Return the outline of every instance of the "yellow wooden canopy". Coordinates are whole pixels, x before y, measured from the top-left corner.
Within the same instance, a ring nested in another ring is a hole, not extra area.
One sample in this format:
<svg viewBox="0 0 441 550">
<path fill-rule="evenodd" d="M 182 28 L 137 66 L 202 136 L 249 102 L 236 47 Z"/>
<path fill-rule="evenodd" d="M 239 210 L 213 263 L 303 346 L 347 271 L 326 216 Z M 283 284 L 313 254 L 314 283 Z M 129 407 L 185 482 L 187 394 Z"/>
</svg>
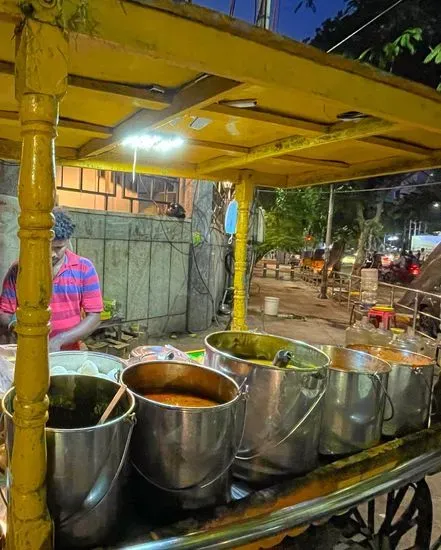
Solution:
<svg viewBox="0 0 441 550">
<path fill-rule="evenodd" d="M 20 252 L 17 291 L 19 306 L 17 313 L 18 352 L 15 371 L 14 432 L 8 512 L 7 546 L 11 550 L 51 548 L 53 527 L 46 506 L 45 480 L 46 470 L 45 426 L 48 409 L 47 389 L 49 384 L 48 343 L 52 281 L 50 246 L 55 189 L 55 137 L 58 128 L 56 155 L 62 164 L 115 170 L 132 171 L 135 151 L 122 142 L 133 136 L 157 134 L 184 138 L 183 147 L 167 152 L 137 151 L 136 168 L 138 172 L 237 182 L 239 213 L 235 252 L 234 329 L 246 328 L 246 272 L 248 215 L 254 185 L 291 187 L 441 166 L 441 98 L 435 91 L 335 56 L 329 56 L 314 49 L 216 13 L 195 6 L 164 1 L 128 0 L 0 0 L 0 158 L 20 160 Z M 365 115 L 360 121 L 345 121 L 350 110 Z M 251 107 L 245 108 L 239 100 L 247 100 Z"/>
<path fill-rule="evenodd" d="M 204 8 L 182 3 L 140 0 L 64 0 L 62 24 L 69 32 L 68 65 L 68 89 L 61 103 L 57 147 L 59 162 L 69 165 L 132 171 L 133 149 L 120 144 L 124 138 L 133 134 L 159 132 L 186 138 L 183 147 L 168 154 L 137 151 L 137 172 L 218 180 L 237 180 L 240 169 L 253 170 L 254 182 L 262 185 L 288 187 L 344 180 L 441 166 L 441 96 L 435 91 L 356 62 L 323 53 L 315 49 Z M 17 103 L 14 92 L 14 27 L 23 15 L 18 0 L 0 0 L 0 49 L 0 156 L 7 159 L 18 158 L 20 137 Z M 349 111 L 361 112 L 369 117 L 356 122 L 343 122 L 340 116 Z M 232 107 L 230 103 L 241 99 L 256 100 L 256 106 L 249 108 Z M 52 6 L 53 0 L 42 0 L 35 4 Z"/>
</svg>

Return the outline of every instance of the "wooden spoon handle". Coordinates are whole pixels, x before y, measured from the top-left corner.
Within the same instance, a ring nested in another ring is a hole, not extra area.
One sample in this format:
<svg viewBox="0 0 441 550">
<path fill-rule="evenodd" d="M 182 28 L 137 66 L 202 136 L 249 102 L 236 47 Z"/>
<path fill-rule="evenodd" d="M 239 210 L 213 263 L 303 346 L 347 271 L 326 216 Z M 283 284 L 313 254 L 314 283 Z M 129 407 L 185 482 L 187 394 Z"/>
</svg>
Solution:
<svg viewBox="0 0 441 550">
<path fill-rule="evenodd" d="M 122 384 L 115 395 L 103 413 L 97 424 L 98 425 L 105 423 L 108 418 L 119 401 L 127 389 L 127 385 Z"/>
</svg>

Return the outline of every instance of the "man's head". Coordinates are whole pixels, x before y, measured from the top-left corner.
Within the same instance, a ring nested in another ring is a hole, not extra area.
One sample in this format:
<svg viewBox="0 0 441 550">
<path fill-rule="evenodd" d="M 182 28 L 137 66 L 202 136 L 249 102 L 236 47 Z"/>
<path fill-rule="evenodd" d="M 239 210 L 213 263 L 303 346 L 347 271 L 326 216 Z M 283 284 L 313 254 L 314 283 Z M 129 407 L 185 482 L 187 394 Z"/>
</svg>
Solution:
<svg viewBox="0 0 441 550">
<path fill-rule="evenodd" d="M 53 230 L 55 235 L 51 245 L 52 249 L 52 265 L 55 266 L 63 261 L 67 249 L 69 244 L 69 241 L 74 232 L 75 226 L 68 213 L 62 209 L 57 207 L 53 210 L 53 214 L 55 221 Z"/>
</svg>

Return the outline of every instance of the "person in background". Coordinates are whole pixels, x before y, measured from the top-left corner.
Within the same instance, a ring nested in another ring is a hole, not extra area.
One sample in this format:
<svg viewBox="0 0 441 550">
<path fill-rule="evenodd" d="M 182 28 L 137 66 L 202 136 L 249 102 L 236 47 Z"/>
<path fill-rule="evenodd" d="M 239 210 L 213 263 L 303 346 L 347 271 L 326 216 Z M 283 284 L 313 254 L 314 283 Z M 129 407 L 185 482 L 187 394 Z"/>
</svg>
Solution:
<svg viewBox="0 0 441 550">
<path fill-rule="evenodd" d="M 54 228 L 54 239 L 51 244 L 52 254 L 53 286 L 52 295 L 50 303 L 51 313 L 51 331 L 49 337 L 49 347 L 51 352 L 62 350 L 80 350 L 80 341 L 86 338 L 96 330 L 100 323 L 100 314 L 103 309 L 103 303 L 98 275 L 92 262 L 68 250 L 69 242 L 74 232 L 75 227 L 69 215 L 60 208 L 55 208 L 53 212 L 55 221 Z M 15 317 L 17 306 L 16 286 L 18 270 L 18 262 L 14 262 L 10 268 L 4 279 L 2 292 L 0 298 L 0 326 L 3 332 L 12 331 L 15 325 Z"/>
</svg>

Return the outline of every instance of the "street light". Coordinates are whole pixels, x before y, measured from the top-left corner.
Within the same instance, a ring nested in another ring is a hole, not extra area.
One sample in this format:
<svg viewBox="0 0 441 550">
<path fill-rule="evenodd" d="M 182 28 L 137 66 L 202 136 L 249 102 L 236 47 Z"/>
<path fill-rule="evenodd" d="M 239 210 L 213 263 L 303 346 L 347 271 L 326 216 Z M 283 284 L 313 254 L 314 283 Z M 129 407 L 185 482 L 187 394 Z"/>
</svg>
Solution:
<svg viewBox="0 0 441 550">
<path fill-rule="evenodd" d="M 433 205 L 434 208 L 438 208 L 440 207 L 440 203 L 438 202 L 434 202 Z"/>
</svg>

